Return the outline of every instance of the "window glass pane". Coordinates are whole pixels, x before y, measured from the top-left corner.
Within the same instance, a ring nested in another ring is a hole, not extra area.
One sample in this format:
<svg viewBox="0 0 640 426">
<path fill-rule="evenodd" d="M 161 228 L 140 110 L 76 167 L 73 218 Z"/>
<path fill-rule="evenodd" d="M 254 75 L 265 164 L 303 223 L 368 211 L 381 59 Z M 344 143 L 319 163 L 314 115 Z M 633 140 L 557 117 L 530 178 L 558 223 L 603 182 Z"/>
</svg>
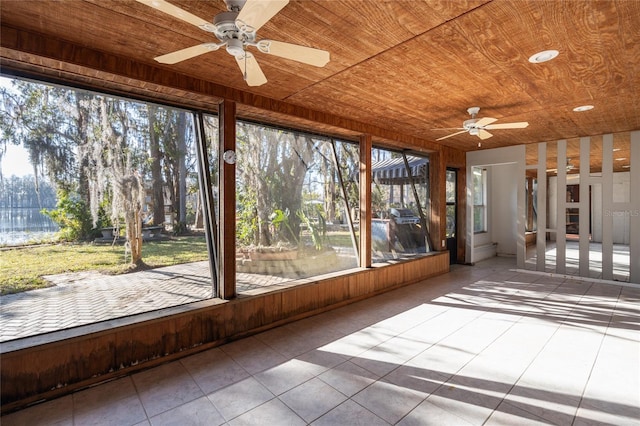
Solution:
<svg viewBox="0 0 640 426">
<path fill-rule="evenodd" d="M 210 275 L 205 240 L 198 222 L 200 203 L 195 152 L 195 135 L 192 114 L 187 111 L 85 91 L 21 80 L 0 78 L 0 128 L 2 139 L 12 149 L 1 152 L 3 184 L 0 203 L 3 245 L 30 245 L 20 250 L 5 250 L 0 265 L 0 277 L 3 311 L 0 340 L 6 340 L 131 315 L 211 297 Z M 42 234 L 32 241 L 31 231 L 54 230 L 45 239 L 54 243 L 44 246 Z M 47 213 L 22 219 L 23 205 L 32 214 L 35 206 Z M 24 327 L 24 321 L 35 321 L 36 326 Z M 68 306 L 70 310 L 59 311 L 56 306 Z M 12 318 L 12 324 L 5 323 L 4 318 Z"/>
<path fill-rule="evenodd" d="M 455 216 L 456 214 L 456 205 L 446 205 L 446 215 L 447 219 L 446 228 L 446 238 L 455 238 L 456 220 Z"/>
<path fill-rule="evenodd" d="M 477 168 L 473 168 L 473 181 L 474 193 L 473 191 L 474 197 L 474 205 L 484 205 L 484 170 Z"/>
<path fill-rule="evenodd" d="M 486 169 L 475 167 L 472 168 L 473 186 L 473 194 L 474 208 L 473 212 L 474 226 L 474 233 L 487 232 L 486 208 L 485 207 L 487 197 L 486 190 L 486 179 L 487 173 Z"/>
<path fill-rule="evenodd" d="M 456 171 L 446 170 L 446 203 L 456 203 L 456 195 L 455 191 L 456 187 Z"/>
<path fill-rule="evenodd" d="M 215 223 L 219 224 L 218 184 L 219 174 L 219 121 L 217 116 L 205 114 L 203 117 L 204 125 L 206 149 L 207 148 L 210 177 L 212 185 L 212 192 L 214 204 L 215 218 Z M 202 213 L 197 216 L 197 224 L 198 228 L 204 230 Z M 202 195 L 199 189 L 194 187 L 191 191 L 197 190 L 198 202 L 202 204 Z M 194 210 L 199 213 L 199 208 Z"/>
<path fill-rule="evenodd" d="M 356 267 L 357 259 L 348 224 L 343 223 L 346 208 L 338 177 L 339 172 L 351 173 L 355 168 L 354 159 L 359 157 L 352 145 L 340 144 L 339 154 L 347 163 L 341 169 L 337 168 L 331 139 L 297 132 L 239 121 L 237 125 L 236 199 L 237 204 L 236 238 L 237 250 L 237 291 L 241 293 L 247 290 L 278 284 L 286 281 L 310 277 Z M 355 186 L 350 182 L 348 198 L 354 197 Z M 353 172 L 351 176 L 342 177 L 346 183 L 355 178 Z"/>
<path fill-rule="evenodd" d="M 426 223 L 422 223 L 422 217 L 426 217 L 427 189 L 427 172 L 428 158 L 415 155 L 407 155 L 408 170 L 402 154 L 375 147 L 372 151 L 372 171 L 373 175 L 372 192 L 373 215 L 372 224 L 372 259 L 377 262 L 430 251 Z M 414 185 L 418 198 L 414 193 Z"/>
<path fill-rule="evenodd" d="M 481 232 L 486 232 L 485 223 L 485 206 L 474 206 L 474 232 L 478 233 Z"/>
<path fill-rule="evenodd" d="M 335 200 L 335 207 L 336 213 L 333 222 L 333 230 L 328 232 L 329 240 L 340 239 L 340 243 L 332 241 L 335 247 L 348 247 L 345 242 L 350 238 L 352 247 L 359 247 L 359 201 L 360 197 L 359 180 L 359 155 L 360 157 L 359 145 L 353 143 L 340 141 L 334 141 L 336 152 L 337 161 L 344 188 L 337 188 L 337 195 L 338 199 Z M 349 223 L 349 218 L 351 221 L 351 226 Z"/>
</svg>

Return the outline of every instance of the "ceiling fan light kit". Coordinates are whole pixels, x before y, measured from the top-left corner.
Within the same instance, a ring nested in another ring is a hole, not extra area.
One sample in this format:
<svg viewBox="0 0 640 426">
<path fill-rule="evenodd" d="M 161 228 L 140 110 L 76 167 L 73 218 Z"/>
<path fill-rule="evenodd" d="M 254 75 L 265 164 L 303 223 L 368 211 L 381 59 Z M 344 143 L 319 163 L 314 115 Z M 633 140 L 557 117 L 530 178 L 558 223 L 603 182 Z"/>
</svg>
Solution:
<svg viewBox="0 0 640 426">
<path fill-rule="evenodd" d="M 165 64 L 174 64 L 219 49 L 224 46 L 229 54 L 235 58 L 246 82 L 250 86 L 258 86 L 266 83 L 267 79 L 253 54 L 247 51 L 247 47 L 254 47 L 262 53 L 284 58 L 319 67 L 325 66 L 330 61 L 330 55 L 327 51 L 289 43 L 272 40 L 257 40 L 256 32 L 277 13 L 288 4 L 289 0 L 225 0 L 228 10 L 217 14 L 211 23 L 176 6 L 164 0 L 136 0 L 139 2 L 174 17 L 196 26 L 207 32 L 213 33 L 221 43 L 209 42 L 183 49 L 153 58 L 158 62 Z"/>
<path fill-rule="evenodd" d="M 481 141 L 489 138 L 493 136 L 488 130 L 501 129 L 511 129 L 526 128 L 529 123 L 527 122 L 519 122 L 492 124 L 499 120 L 497 118 L 486 117 L 478 119 L 476 115 L 480 112 L 480 107 L 471 107 L 466 110 L 471 116 L 471 118 L 464 121 L 462 127 L 453 129 L 459 131 L 437 139 L 435 140 L 439 141 L 457 135 L 464 133 L 468 133 L 473 136 L 477 136 Z M 479 142 L 477 147 L 481 147 L 481 142 Z"/>
</svg>

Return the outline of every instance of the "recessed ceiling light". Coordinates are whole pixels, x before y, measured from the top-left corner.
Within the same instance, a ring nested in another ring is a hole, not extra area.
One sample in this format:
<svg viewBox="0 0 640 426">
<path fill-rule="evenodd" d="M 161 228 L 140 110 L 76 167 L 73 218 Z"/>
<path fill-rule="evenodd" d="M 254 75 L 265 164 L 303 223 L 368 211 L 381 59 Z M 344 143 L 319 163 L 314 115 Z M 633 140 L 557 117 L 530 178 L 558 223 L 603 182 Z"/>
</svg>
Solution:
<svg viewBox="0 0 640 426">
<path fill-rule="evenodd" d="M 573 108 L 575 109 L 572 110 L 576 112 L 581 112 L 590 110 L 594 108 L 594 106 L 592 105 L 584 105 Z"/>
<path fill-rule="evenodd" d="M 531 56 L 528 60 L 532 63 L 541 63 L 549 61 L 557 57 L 559 53 L 557 50 L 545 50 L 547 51 L 542 51 L 535 54 Z"/>
<path fill-rule="evenodd" d="M 630 165 L 624 165 L 621 167 L 626 168 L 630 168 Z"/>
<path fill-rule="evenodd" d="M 616 152 L 614 151 L 619 151 L 622 149 L 620 148 L 613 148 L 612 152 L 613 151 Z"/>
<path fill-rule="evenodd" d="M 617 158 L 614 160 L 623 161 L 621 160 L 625 160 L 628 158 L 623 158 L 625 157 L 621 158 Z"/>
</svg>

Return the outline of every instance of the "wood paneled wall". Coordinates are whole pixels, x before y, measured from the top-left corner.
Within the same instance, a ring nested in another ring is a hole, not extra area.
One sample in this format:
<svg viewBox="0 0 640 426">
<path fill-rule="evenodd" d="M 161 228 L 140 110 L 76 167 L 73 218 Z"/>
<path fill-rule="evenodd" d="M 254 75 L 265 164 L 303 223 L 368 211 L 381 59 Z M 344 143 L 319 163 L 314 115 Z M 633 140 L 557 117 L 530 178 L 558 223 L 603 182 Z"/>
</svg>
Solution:
<svg viewBox="0 0 640 426">
<path fill-rule="evenodd" d="M 463 152 L 446 147 L 429 155 L 429 179 L 431 183 L 431 199 L 430 236 L 435 250 L 447 250 L 442 245 L 442 241 L 446 239 L 446 183 L 445 174 L 447 168 L 457 169 L 458 215 L 457 219 L 458 231 L 457 263 L 464 263 L 465 259 L 466 211 L 466 157 Z"/>
<path fill-rule="evenodd" d="M 222 344 L 226 342 L 344 305 L 450 271 L 448 252 L 439 252 L 401 263 L 360 270 L 355 272 L 327 277 L 318 281 L 248 297 L 243 297 L 229 301 L 214 299 L 194 304 L 185 312 L 112 328 L 92 333 L 79 331 L 79 336 L 33 347 L 3 352 L 0 359 L 1 375 L 1 404 L 4 413 L 42 399 L 53 398 L 92 384 L 124 375 Z M 96 330 L 94 326 L 86 326 L 86 330 Z M 419 285 L 429 285 L 428 280 Z"/>
</svg>

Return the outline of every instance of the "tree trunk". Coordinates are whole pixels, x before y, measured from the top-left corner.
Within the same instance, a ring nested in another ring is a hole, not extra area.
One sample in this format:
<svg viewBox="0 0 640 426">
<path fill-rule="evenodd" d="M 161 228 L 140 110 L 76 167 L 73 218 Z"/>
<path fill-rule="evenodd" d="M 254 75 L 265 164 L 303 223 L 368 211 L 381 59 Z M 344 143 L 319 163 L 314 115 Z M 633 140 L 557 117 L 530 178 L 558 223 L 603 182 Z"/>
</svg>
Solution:
<svg viewBox="0 0 640 426">
<path fill-rule="evenodd" d="M 130 245 L 131 255 L 131 263 L 137 265 L 141 264 L 142 256 L 142 225 L 141 210 L 139 206 L 132 211 L 127 212 L 126 219 L 127 217 L 126 228 L 127 239 Z"/>
<path fill-rule="evenodd" d="M 178 163 L 178 194 L 176 198 L 177 202 L 178 221 L 180 225 L 186 229 L 186 206 L 187 184 L 187 175 L 186 156 L 187 152 L 186 135 L 186 131 L 187 121 L 185 112 L 179 112 L 178 121 L 177 147 Z"/>
<path fill-rule="evenodd" d="M 162 174 L 162 154 L 160 148 L 160 140 L 159 131 L 157 128 L 157 120 L 158 108 L 149 104 L 148 110 L 149 114 L 149 124 L 150 146 L 151 168 L 152 204 L 153 225 L 162 225 L 165 220 L 163 183 Z"/>
</svg>

